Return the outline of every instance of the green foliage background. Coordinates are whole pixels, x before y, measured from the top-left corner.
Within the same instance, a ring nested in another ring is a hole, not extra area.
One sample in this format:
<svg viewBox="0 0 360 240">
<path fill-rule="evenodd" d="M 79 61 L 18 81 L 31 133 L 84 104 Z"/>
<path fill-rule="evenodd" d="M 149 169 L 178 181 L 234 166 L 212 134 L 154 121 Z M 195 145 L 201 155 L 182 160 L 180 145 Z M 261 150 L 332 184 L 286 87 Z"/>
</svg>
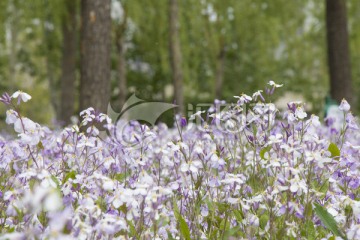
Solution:
<svg viewBox="0 0 360 240">
<path fill-rule="evenodd" d="M 212 102 L 214 98 L 216 59 L 222 45 L 226 48 L 224 77 L 223 98 L 230 101 L 235 94 L 250 93 L 264 86 L 270 79 L 285 84 L 285 90 L 302 95 L 313 107 L 313 113 L 322 114 L 324 98 L 328 92 L 328 79 L 326 53 L 324 10 L 325 1 L 310 0 L 180 0 L 180 30 L 184 77 L 185 98 L 186 102 Z M 28 116 L 42 123 L 51 124 L 54 114 L 51 98 L 58 99 L 62 40 L 61 18 L 64 13 L 64 0 L 6 0 L 0 2 L 0 84 L 1 92 L 21 89 L 30 93 L 34 98 L 31 104 L 27 105 L 25 110 Z M 165 91 L 171 84 L 168 38 L 168 0 L 112 0 L 121 2 L 128 19 L 126 35 L 128 70 L 127 76 L 129 93 L 134 92 L 142 99 L 171 101 L 171 97 Z M 348 18 L 350 37 L 352 71 L 355 93 L 360 91 L 360 24 L 360 0 L 348 0 Z M 117 87 L 117 74 L 116 70 L 117 54 L 114 45 L 112 57 L 112 79 L 113 99 L 116 99 Z M 11 26 L 15 27 L 17 35 L 15 52 L 11 52 L 11 46 L 14 42 L 8 37 Z M 9 60 L 11 53 L 16 55 L 15 75 L 10 76 Z M 4 119 L 5 109 L 0 106 L 0 118 Z M 52 85 L 48 79 L 52 77 L 55 81 Z"/>
</svg>

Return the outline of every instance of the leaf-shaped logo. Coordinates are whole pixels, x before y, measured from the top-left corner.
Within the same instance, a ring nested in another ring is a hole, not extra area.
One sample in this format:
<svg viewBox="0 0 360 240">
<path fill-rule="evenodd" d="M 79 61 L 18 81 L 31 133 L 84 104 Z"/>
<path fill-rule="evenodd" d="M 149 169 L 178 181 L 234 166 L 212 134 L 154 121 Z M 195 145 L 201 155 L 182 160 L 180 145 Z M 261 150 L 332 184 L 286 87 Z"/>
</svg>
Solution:
<svg viewBox="0 0 360 240">
<path fill-rule="evenodd" d="M 165 112 L 170 109 L 177 107 L 177 105 L 168 103 L 160 102 L 147 102 L 137 97 L 134 93 L 125 103 L 120 113 L 115 112 L 109 103 L 107 115 L 111 118 L 114 123 L 114 128 L 110 132 L 111 137 L 125 147 L 141 147 L 142 144 L 145 144 L 153 139 L 152 133 L 150 135 L 149 127 L 145 125 L 141 125 L 138 121 L 147 122 L 150 127 L 154 126 L 158 118 Z"/>
</svg>

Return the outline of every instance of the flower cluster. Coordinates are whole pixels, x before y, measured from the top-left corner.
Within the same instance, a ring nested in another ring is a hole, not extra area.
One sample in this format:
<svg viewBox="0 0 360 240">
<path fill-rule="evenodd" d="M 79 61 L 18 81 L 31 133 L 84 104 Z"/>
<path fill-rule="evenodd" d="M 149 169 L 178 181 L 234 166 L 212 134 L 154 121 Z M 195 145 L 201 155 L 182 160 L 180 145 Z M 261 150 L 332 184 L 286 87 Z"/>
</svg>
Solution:
<svg viewBox="0 0 360 240">
<path fill-rule="evenodd" d="M 317 116 L 306 113 L 303 102 L 291 102 L 282 114 L 269 99 L 276 89 L 283 86 L 270 81 L 267 89 L 258 91 L 251 95 L 236 96 L 237 102 L 222 111 L 216 111 L 219 100 L 206 112 L 200 112 L 189 118 L 176 118 L 175 128 L 169 128 L 164 124 L 159 124 L 151 128 L 136 122 L 129 124 L 121 136 L 135 141 L 139 147 L 132 148 L 111 136 L 105 137 L 98 129 L 112 129 L 117 128 L 106 115 L 89 108 L 81 112 L 82 122 L 78 125 L 70 126 L 60 131 L 52 131 L 21 115 L 18 105 L 31 99 L 28 94 L 18 91 L 12 95 L 4 94 L 0 100 L 8 106 L 6 122 L 13 125 L 18 138 L 0 137 L 0 239 L 241 239 L 282 239 L 334 239 L 334 236 L 345 239 L 360 239 L 360 134 L 357 121 L 350 111 L 350 106 L 344 99 L 338 109 L 338 116 L 328 116 L 323 125 Z M 190 123 L 197 118 L 201 118 L 201 125 Z M 152 136 L 151 141 L 146 141 L 148 136 Z M 208 117 L 202 118 L 205 113 Z"/>
</svg>

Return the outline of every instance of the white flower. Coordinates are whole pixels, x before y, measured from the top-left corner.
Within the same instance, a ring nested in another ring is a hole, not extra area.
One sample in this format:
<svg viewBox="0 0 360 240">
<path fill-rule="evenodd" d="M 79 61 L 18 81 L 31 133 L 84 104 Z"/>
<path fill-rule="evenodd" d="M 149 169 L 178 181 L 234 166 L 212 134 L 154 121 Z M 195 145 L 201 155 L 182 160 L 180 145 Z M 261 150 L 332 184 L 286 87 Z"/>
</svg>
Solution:
<svg viewBox="0 0 360 240">
<path fill-rule="evenodd" d="M 277 143 L 281 143 L 283 138 L 283 136 L 279 133 L 274 134 L 276 135 L 270 135 L 269 138 L 267 145 L 271 145 Z"/>
<path fill-rule="evenodd" d="M 201 119 L 201 114 L 206 112 L 204 111 L 197 111 L 196 113 L 191 115 L 189 119 L 190 121 L 196 119 L 196 117 L 200 117 Z"/>
<path fill-rule="evenodd" d="M 262 93 L 264 91 L 261 90 L 257 90 L 259 91 L 254 92 L 252 96 L 252 98 L 256 101 L 259 96 L 263 101 L 266 99 L 263 98 Z"/>
<path fill-rule="evenodd" d="M 297 235 L 298 226 L 297 226 L 295 222 L 290 222 L 286 221 L 287 229 L 286 227 L 287 236 L 291 236 L 295 238 Z"/>
<path fill-rule="evenodd" d="M 80 112 L 80 116 L 86 115 L 90 115 L 94 112 L 94 108 L 90 107 Z"/>
<path fill-rule="evenodd" d="M 299 119 L 303 119 L 308 116 L 307 115 L 307 114 L 302 107 L 298 107 L 295 112 L 296 117 Z"/>
<path fill-rule="evenodd" d="M 234 98 L 238 98 L 238 100 L 239 98 L 238 103 L 242 104 L 247 103 L 251 101 L 252 101 L 252 97 L 249 96 L 245 94 L 241 94 L 241 96 L 234 96 Z"/>
<path fill-rule="evenodd" d="M 16 91 L 11 97 L 12 98 L 18 98 L 18 103 L 19 103 L 21 99 L 24 102 L 26 102 L 31 99 L 31 96 L 28 94 L 19 90 L 20 91 Z"/>
<path fill-rule="evenodd" d="M 201 214 L 204 218 L 205 217 L 209 215 L 208 207 L 205 205 L 200 208 L 201 210 Z"/>
<path fill-rule="evenodd" d="M 113 191 L 113 190 L 115 186 L 113 181 L 109 179 L 108 179 L 104 181 L 103 184 L 103 189 L 106 191 Z"/>
<path fill-rule="evenodd" d="M 36 214 L 42 210 L 53 212 L 58 210 L 62 208 L 62 199 L 57 189 L 49 185 L 45 186 L 42 184 L 39 185 L 35 186 L 34 191 L 29 191 L 31 190 L 26 191 L 23 200 L 22 198 L 22 202 L 26 208 L 27 209 L 31 212 Z"/>
<path fill-rule="evenodd" d="M 57 189 L 53 188 L 48 192 L 46 199 L 44 201 L 44 210 L 47 211 L 56 211 L 61 209 L 62 207 L 62 199 Z"/>
<path fill-rule="evenodd" d="M 348 112 L 350 110 L 350 106 L 348 102 L 344 99 L 343 98 L 339 107 L 340 110 L 346 112 Z"/>
<path fill-rule="evenodd" d="M 291 124 L 295 122 L 296 120 L 296 118 L 294 114 L 290 112 L 291 113 L 287 113 L 287 111 L 284 116 L 284 118 L 287 118 L 288 123 Z"/>
<path fill-rule="evenodd" d="M 27 235 L 26 237 L 26 233 L 14 232 L 10 233 L 7 233 L 3 235 L 2 235 L 0 239 L 26 239 Z"/>
<path fill-rule="evenodd" d="M 125 203 L 125 204 L 128 203 L 128 204 L 134 201 L 134 191 L 130 189 L 117 188 L 115 194 L 115 195 L 112 200 L 112 205 L 116 208 L 118 208 Z"/>
<path fill-rule="evenodd" d="M 243 224 L 252 225 L 257 227 L 258 225 L 259 227 L 259 218 L 255 215 L 251 213 L 248 213 L 246 218 L 244 219 L 243 220 Z"/>
<path fill-rule="evenodd" d="M 289 181 L 290 183 L 290 190 L 292 193 L 296 193 L 300 195 L 303 192 L 307 193 L 307 189 L 306 182 L 302 179 L 301 179 L 296 175 L 294 178 Z"/>
<path fill-rule="evenodd" d="M 357 225 L 352 225 L 349 230 L 348 230 L 346 234 L 349 240 L 350 239 L 359 239 L 360 235 L 360 224 L 355 224 Z"/>
<path fill-rule="evenodd" d="M 332 207 L 330 207 L 326 210 L 333 216 L 336 217 L 339 213 L 337 210 Z"/>
<path fill-rule="evenodd" d="M 277 84 L 273 81 L 271 79 L 268 83 L 268 85 L 273 86 L 271 87 L 279 88 L 283 86 L 283 84 Z"/>
<path fill-rule="evenodd" d="M 23 133 L 25 131 L 30 132 L 34 132 L 36 129 L 37 125 L 33 121 L 25 117 L 21 119 L 17 119 L 14 125 L 14 130 L 19 133 Z"/>
<path fill-rule="evenodd" d="M 115 164 L 115 159 L 112 157 L 108 157 L 104 158 L 104 165 L 105 169 L 110 169 L 111 165 L 111 164 Z"/>
<path fill-rule="evenodd" d="M 353 210 L 354 216 L 359 216 L 360 214 L 360 201 L 354 201 L 356 200 L 352 201 L 351 205 Z"/>
<path fill-rule="evenodd" d="M 245 183 L 244 178 L 244 176 L 240 174 L 227 174 L 225 178 L 222 181 L 221 179 L 221 183 L 226 184 L 232 184 L 236 183 L 241 184 Z"/>
<path fill-rule="evenodd" d="M 198 172 L 198 168 L 202 168 L 202 163 L 199 161 L 189 161 L 189 163 L 183 163 L 181 167 L 181 171 L 184 172 L 185 172 L 190 170 L 191 172 L 196 173 Z"/>
<path fill-rule="evenodd" d="M 6 119 L 6 123 L 8 124 L 12 124 L 15 123 L 18 118 L 18 116 L 17 112 L 13 111 L 15 110 L 9 109 L 11 110 L 7 110 L 6 115 L 7 115 Z"/>
<path fill-rule="evenodd" d="M 319 117 L 315 115 L 312 114 L 310 120 L 309 120 L 311 124 L 315 127 L 320 127 L 321 125 L 320 120 L 319 122 Z"/>
<path fill-rule="evenodd" d="M 5 192 L 3 199 L 6 201 L 10 199 L 13 195 L 14 193 L 12 191 L 9 191 Z"/>
<path fill-rule="evenodd" d="M 100 112 L 99 117 L 100 122 L 104 122 L 104 121 L 108 124 L 109 124 L 113 121 L 105 114 L 101 113 Z"/>
</svg>

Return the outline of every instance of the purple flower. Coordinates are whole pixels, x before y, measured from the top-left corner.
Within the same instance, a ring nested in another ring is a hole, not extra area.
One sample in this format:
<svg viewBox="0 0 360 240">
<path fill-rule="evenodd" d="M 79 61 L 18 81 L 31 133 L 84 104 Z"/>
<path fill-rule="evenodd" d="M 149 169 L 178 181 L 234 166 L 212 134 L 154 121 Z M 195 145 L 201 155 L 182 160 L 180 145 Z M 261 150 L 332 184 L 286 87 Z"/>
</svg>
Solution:
<svg viewBox="0 0 360 240">
<path fill-rule="evenodd" d="M 187 123 L 187 121 L 185 117 L 181 117 L 180 122 L 181 127 L 186 127 Z"/>
<path fill-rule="evenodd" d="M 349 129 L 355 130 L 359 130 L 359 127 L 357 123 L 356 119 L 352 114 L 351 112 L 350 112 L 346 114 L 346 118 L 345 120 Z"/>
<path fill-rule="evenodd" d="M 11 104 L 11 98 L 8 93 L 5 92 L 0 98 L 0 101 L 7 105 Z"/>
<path fill-rule="evenodd" d="M 263 91 L 261 90 L 257 91 L 252 95 L 253 100 L 256 101 L 257 101 L 257 100 L 259 97 L 261 101 L 264 102 L 265 102 L 265 100 L 262 94 Z"/>
</svg>

